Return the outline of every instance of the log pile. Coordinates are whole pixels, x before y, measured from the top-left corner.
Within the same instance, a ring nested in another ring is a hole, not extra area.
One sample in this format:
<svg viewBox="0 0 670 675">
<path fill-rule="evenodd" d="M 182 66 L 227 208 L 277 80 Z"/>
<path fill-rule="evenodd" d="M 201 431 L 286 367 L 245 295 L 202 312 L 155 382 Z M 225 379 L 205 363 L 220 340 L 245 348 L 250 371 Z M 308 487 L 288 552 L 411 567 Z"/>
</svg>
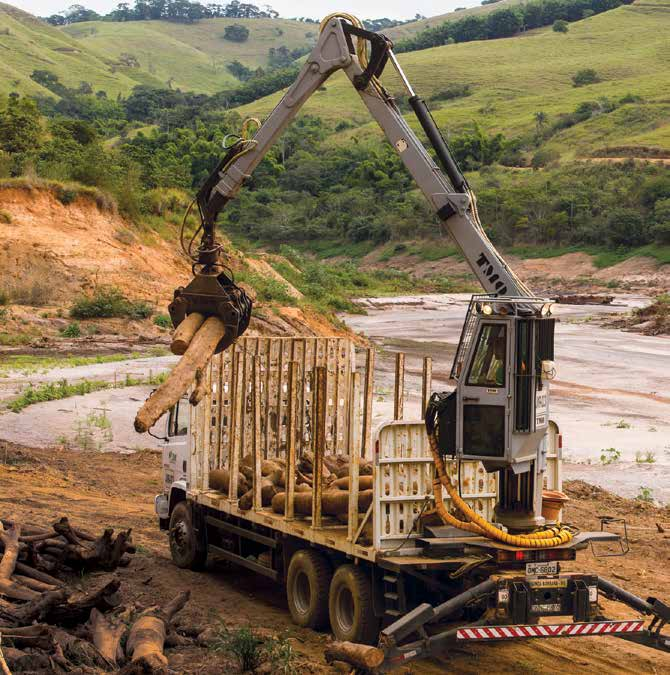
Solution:
<svg viewBox="0 0 670 675">
<path fill-rule="evenodd" d="M 349 496 L 349 457 L 345 455 L 324 456 L 323 472 L 322 514 L 332 516 L 347 515 Z M 286 461 L 281 458 L 273 458 L 261 462 L 261 499 L 263 507 L 271 507 L 274 512 L 282 514 L 285 512 L 286 493 Z M 296 482 L 294 500 L 294 511 L 296 515 L 311 516 L 312 508 L 313 470 L 314 459 L 312 451 L 304 451 L 296 467 Z M 241 460 L 238 478 L 238 505 L 241 510 L 250 510 L 253 505 L 253 457 L 249 453 Z M 361 458 L 359 466 L 358 511 L 364 513 L 372 502 L 373 483 L 371 463 Z M 209 488 L 228 494 L 230 477 L 228 469 L 217 469 L 209 472 Z"/>
<path fill-rule="evenodd" d="M 163 650 L 174 614 L 188 601 L 188 593 L 183 593 L 162 608 L 154 607 L 134 617 L 135 611 L 122 605 L 118 579 L 108 575 L 87 592 L 76 592 L 73 585 L 81 581 L 81 573 L 98 571 L 110 572 L 129 563 L 134 552 L 130 530 L 115 534 L 110 528 L 97 537 L 71 525 L 67 518 L 62 518 L 49 528 L 39 528 L 21 523 L 15 516 L 0 522 L 0 673 L 94 673 L 120 671 L 124 673 L 167 673 L 167 662 Z"/>
</svg>

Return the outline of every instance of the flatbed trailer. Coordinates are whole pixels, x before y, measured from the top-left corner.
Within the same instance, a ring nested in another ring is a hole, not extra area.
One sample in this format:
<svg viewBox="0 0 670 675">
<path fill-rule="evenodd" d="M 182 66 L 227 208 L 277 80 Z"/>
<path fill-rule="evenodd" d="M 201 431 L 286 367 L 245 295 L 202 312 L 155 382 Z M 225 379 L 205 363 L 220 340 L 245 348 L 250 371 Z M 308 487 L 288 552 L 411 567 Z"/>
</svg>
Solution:
<svg viewBox="0 0 670 675">
<path fill-rule="evenodd" d="M 578 533 L 568 544 L 542 549 L 517 548 L 441 524 L 431 517 L 434 468 L 423 421 L 404 419 L 405 354 L 396 354 L 393 418 L 372 433 L 374 394 L 374 351 L 364 350 L 358 368 L 354 343 L 344 338 L 243 338 L 211 360 L 207 374 L 207 396 L 193 409 L 184 400 L 170 412 L 163 458 L 164 492 L 155 499 L 161 527 L 169 531 L 171 551 L 177 565 L 202 568 L 208 555 L 215 555 L 286 585 L 289 608 L 295 623 L 317 629 L 330 627 L 338 641 L 379 645 L 386 667 L 421 656 L 438 654 L 455 641 L 489 641 L 611 635 L 670 652 L 670 639 L 660 632 L 670 617 L 670 608 L 657 598 L 642 599 L 592 573 L 561 572 L 561 562 L 575 560 L 577 550 L 596 544 L 620 544 L 620 535 L 607 531 Z M 498 489 L 497 474 L 486 472 L 480 461 L 447 461 L 447 469 L 469 507 L 493 521 Z M 348 511 L 335 517 L 322 512 L 323 472 L 329 458 L 348 458 Z M 561 441 L 557 426 L 551 422 L 545 439 L 544 464 L 536 469 L 546 489 L 561 490 Z M 285 513 L 277 513 L 262 499 L 264 460 L 280 461 L 285 470 Z M 309 450 L 314 458 L 311 515 L 299 515 L 292 507 L 301 458 Z M 635 611 L 629 620 L 610 621 L 603 614 L 598 601 L 601 595 L 624 603 Z M 246 460 L 251 477 L 251 508 L 240 508 L 238 471 Z M 372 503 L 359 513 L 359 475 L 362 470 L 372 473 Z M 431 387 L 431 360 L 424 357 L 421 369 L 421 410 L 425 409 Z M 210 489 L 210 471 L 228 470 L 227 490 Z"/>
</svg>

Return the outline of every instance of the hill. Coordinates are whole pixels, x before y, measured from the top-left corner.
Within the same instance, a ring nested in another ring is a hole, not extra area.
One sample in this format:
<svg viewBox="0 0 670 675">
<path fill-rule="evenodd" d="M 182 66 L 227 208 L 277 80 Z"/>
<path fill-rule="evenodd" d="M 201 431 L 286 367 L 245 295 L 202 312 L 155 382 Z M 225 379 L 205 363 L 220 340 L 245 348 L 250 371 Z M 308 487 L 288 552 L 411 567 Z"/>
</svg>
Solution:
<svg viewBox="0 0 670 675">
<path fill-rule="evenodd" d="M 268 49 L 285 47 L 290 50 L 308 47 L 316 39 L 316 28 L 310 24 L 280 19 L 206 19 L 191 25 L 160 21 L 108 22 L 99 21 L 78 23 L 56 28 L 13 6 L 0 2 L 0 94 L 15 91 L 31 95 L 48 94 L 47 90 L 29 78 L 35 69 L 52 71 L 66 87 L 76 88 L 82 82 L 88 82 L 95 91 L 104 90 L 110 96 L 129 93 L 138 83 L 205 93 L 212 93 L 238 85 L 240 81 L 225 67 L 236 59 L 249 68 L 268 67 Z M 249 29 L 249 39 L 243 43 L 232 42 L 223 38 L 225 27 L 233 23 L 242 24 Z"/>
<path fill-rule="evenodd" d="M 9 5 L 0 3 L 0 94 L 15 90 L 32 95 L 49 95 L 48 90 L 29 79 L 34 69 L 48 69 L 69 86 L 77 87 L 82 80 L 91 83 L 95 89 L 103 89 L 111 96 L 130 90 L 137 82 L 125 74 L 111 69 L 108 62 L 84 48 L 67 34 L 45 23 L 28 13 Z"/>
<path fill-rule="evenodd" d="M 387 29 L 383 31 L 386 35 L 395 41 L 410 37 L 421 31 L 438 26 L 447 21 L 461 19 L 467 16 L 485 14 L 506 7 L 521 4 L 525 0 L 499 0 L 499 1 L 484 5 L 479 5 L 411 22 Z"/>
<path fill-rule="evenodd" d="M 603 152 L 606 147 L 618 147 L 625 156 L 629 148 L 651 146 L 670 153 L 670 103 L 667 98 L 667 74 L 670 61 L 667 39 L 670 28 L 670 5 L 668 1 L 652 3 L 646 1 L 640 4 L 626 6 L 571 24 L 568 34 L 558 34 L 549 29 L 540 29 L 516 38 L 461 43 L 400 55 L 401 64 L 418 92 L 426 99 L 431 99 L 435 117 L 446 136 L 461 132 L 475 122 L 488 132 L 501 132 L 509 137 L 533 133 L 536 126 L 535 112 L 544 111 L 549 126 L 572 113 L 583 103 L 603 101 L 628 100 L 611 111 L 607 105 L 583 121 L 558 130 L 546 141 L 545 148 L 568 159 Z M 346 139 L 353 133 L 379 133 L 344 74 L 337 74 L 305 106 L 304 112 L 318 115 L 334 123 L 346 119 L 360 127 L 356 132 L 347 131 L 340 135 Z M 242 114 L 266 115 L 281 97 L 279 93 L 239 108 Z M 574 87 L 572 78 L 580 69 L 594 68 L 601 81 L 587 86 Z M 389 67 L 382 81 L 391 92 L 406 98 L 398 79 Z M 450 96 L 456 89 L 456 99 L 439 101 Z M 469 95 L 457 95 L 469 86 Z M 410 123 L 417 127 L 411 114 Z"/>
<path fill-rule="evenodd" d="M 307 47 L 315 41 L 317 28 L 312 25 L 290 20 L 274 19 L 228 19 L 218 18 L 202 20 L 193 24 L 184 24 L 162 21 L 102 22 L 82 22 L 63 27 L 62 32 L 75 40 L 78 45 L 107 62 L 118 62 L 122 55 L 130 55 L 137 66 L 120 68 L 128 77 L 164 86 L 170 81 L 173 88 L 204 93 L 213 93 L 240 83 L 225 66 L 236 60 L 249 68 L 268 67 L 268 49 L 285 46 L 290 50 Z M 244 43 L 232 42 L 223 38 L 225 27 L 233 24 L 244 25 L 249 31 L 249 37 Z"/>
</svg>

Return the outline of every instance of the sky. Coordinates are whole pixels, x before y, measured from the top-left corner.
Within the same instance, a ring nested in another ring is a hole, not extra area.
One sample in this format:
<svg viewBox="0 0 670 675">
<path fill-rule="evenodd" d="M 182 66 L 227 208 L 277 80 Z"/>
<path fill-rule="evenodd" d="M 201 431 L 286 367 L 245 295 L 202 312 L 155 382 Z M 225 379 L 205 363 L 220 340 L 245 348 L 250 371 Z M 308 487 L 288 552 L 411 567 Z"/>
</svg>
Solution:
<svg viewBox="0 0 670 675">
<path fill-rule="evenodd" d="M 446 13 L 460 6 L 473 6 L 480 3 L 475 0 L 415 0 L 409 4 L 404 0 L 334 0 L 313 0 L 309 2 L 293 2 L 289 0 L 277 0 L 269 3 L 260 1 L 246 0 L 259 6 L 269 4 L 283 17 L 308 16 L 319 20 L 331 12 L 344 11 L 355 15 L 362 19 L 387 17 L 394 19 L 408 19 L 419 13 L 425 16 L 432 16 Z M 81 4 L 102 14 L 107 13 L 122 0 L 2 0 L 38 16 L 46 16 L 60 12 L 72 4 Z M 221 4 L 226 4 L 226 0 L 216 0 Z M 203 4 L 207 4 L 208 0 L 200 0 Z M 130 5 L 134 4 L 132 0 L 128 0 Z"/>
</svg>

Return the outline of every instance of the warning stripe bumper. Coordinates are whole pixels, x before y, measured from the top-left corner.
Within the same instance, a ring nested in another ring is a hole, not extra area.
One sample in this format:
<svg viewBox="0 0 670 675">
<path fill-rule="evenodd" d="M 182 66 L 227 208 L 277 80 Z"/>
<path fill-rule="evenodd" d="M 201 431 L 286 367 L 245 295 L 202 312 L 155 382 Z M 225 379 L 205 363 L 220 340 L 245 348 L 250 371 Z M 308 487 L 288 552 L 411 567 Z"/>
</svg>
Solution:
<svg viewBox="0 0 670 675">
<path fill-rule="evenodd" d="M 644 630 L 644 621 L 639 620 L 631 621 L 606 621 L 583 623 L 532 625 L 485 626 L 459 629 L 456 634 L 456 640 L 484 641 L 518 639 L 569 637 L 627 634 L 640 632 Z"/>
</svg>

